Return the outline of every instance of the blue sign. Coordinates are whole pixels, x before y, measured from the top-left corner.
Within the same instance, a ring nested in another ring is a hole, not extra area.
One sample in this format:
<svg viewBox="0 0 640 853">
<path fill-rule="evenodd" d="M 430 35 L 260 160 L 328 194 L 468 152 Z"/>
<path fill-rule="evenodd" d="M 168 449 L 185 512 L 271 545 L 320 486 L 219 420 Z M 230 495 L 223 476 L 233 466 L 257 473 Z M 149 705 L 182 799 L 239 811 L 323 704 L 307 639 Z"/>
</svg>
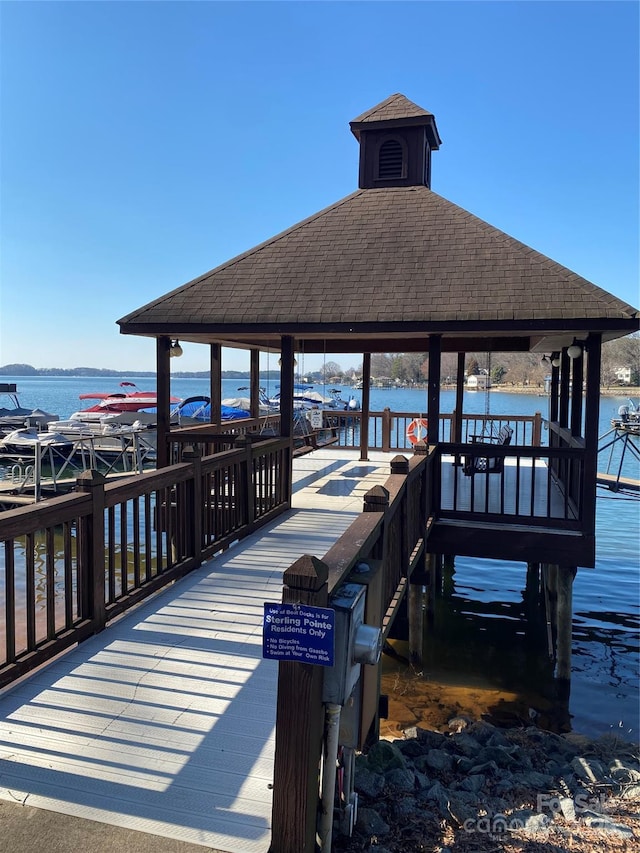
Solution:
<svg viewBox="0 0 640 853">
<path fill-rule="evenodd" d="M 335 610 L 298 604 L 264 603 L 263 641 L 263 654 L 264 658 L 328 666 L 334 665 Z"/>
</svg>

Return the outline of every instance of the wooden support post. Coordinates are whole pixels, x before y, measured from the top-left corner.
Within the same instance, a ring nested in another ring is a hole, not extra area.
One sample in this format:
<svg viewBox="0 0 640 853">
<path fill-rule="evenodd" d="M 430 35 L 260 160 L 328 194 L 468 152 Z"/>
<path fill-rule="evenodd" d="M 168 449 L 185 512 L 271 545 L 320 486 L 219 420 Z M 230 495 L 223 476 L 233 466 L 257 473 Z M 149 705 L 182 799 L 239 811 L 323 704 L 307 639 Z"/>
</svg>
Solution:
<svg viewBox="0 0 640 853">
<path fill-rule="evenodd" d="M 93 512 L 79 519 L 79 551 L 81 564 L 78 578 L 79 594 L 82 610 L 81 617 L 91 619 L 95 633 L 102 630 L 106 623 L 105 588 L 105 541 L 104 518 L 105 501 L 104 488 L 107 479 L 96 470 L 88 470 L 79 475 L 76 481 L 76 491 L 91 494 Z"/>
<path fill-rule="evenodd" d="M 156 414 L 157 422 L 156 433 L 157 437 L 156 464 L 157 470 L 171 463 L 169 459 L 168 436 L 170 431 L 170 356 L 171 340 L 166 337 L 158 337 L 156 347 L 157 401 Z"/>
<path fill-rule="evenodd" d="M 253 418 L 258 418 L 260 413 L 260 392 L 259 363 L 260 351 L 253 348 L 250 352 L 250 416 Z"/>
<path fill-rule="evenodd" d="M 542 416 L 540 412 L 535 412 L 534 417 L 532 432 L 532 446 L 537 447 L 541 446 L 542 426 Z"/>
<path fill-rule="evenodd" d="M 252 446 L 251 441 L 245 434 L 234 438 L 234 447 L 244 451 L 245 457 L 240 468 L 241 478 L 238 490 L 237 489 L 236 500 L 243 502 L 243 516 L 247 525 L 251 528 L 255 520 L 255 490 L 253 481 L 252 460 Z"/>
<path fill-rule="evenodd" d="M 438 592 L 442 592 L 443 572 L 443 556 L 440 554 L 435 555 L 436 565 L 436 588 Z"/>
<path fill-rule="evenodd" d="M 424 598 L 421 584 L 413 583 L 409 583 L 408 600 L 409 642 L 409 650 L 411 662 L 417 664 L 421 664 L 423 655 L 422 656 L 424 629 L 424 615 L 423 600 Z"/>
<path fill-rule="evenodd" d="M 391 474 L 399 474 L 408 475 L 409 471 L 409 460 L 401 454 L 394 456 L 390 463 Z"/>
<path fill-rule="evenodd" d="M 452 596 L 454 592 L 454 583 L 453 579 L 455 572 L 455 555 L 444 555 L 442 559 L 442 585 L 441 587 L 443 596 L 448 597 Z"/>
<path fill-rule="evenodd" d="M 558 421 L 560 426 L 566 428 L 569 424 L 569 409 L 570 387 L 570 360 L 566 349 L 562 349 L 561 358 L 559 392 Z"/>
<path fill-rule="evenodd" d="M 453 436 L 449 439 L 458 444 L 462 443 L 463 413 L 464 383 L 464 375 L 465 353 L 460 351 L 457 355 L 456 394 L 455 413 L 455 430 Z"/>
<path fill-rule="evenodd" d="M 428 390 L 427 394 L 428 422 L 428 443 L 431 447 L 439 442 L 440 398 L 441 356 L 441 335 L 430 335 L 429 339 L 428 360 Z"/>
<path fill-rule="evenodd" d="M 293 405 L 294 383 L 294 340 L 291 336 L 283 335 L 281 339 L 280 402 L 280 433 L 281 437 L 290 439 L 288 463 L 286 469 L 282 470 L 281 475 L 287 484 L 287 502 L 291 505 L 292 495 L 292 486 L 293 476 L 292 472 L 293 456 L 293 423 L 294 409 Z"/>
<path fill-rule="evenodd" d="M 572 437 L 580 437 L 582 434 L 582 409 L 583 395 L 584 373 L 584 350 L 580 355 L 572 360 L 571 367 L 571 395 L 570 426 Z"/>
<path fill-rule="evenodd" d="M 527 640 L 533 643 L 538 635 L 538 629 L 540 625 L 540 563 L 527 563 L 525 588 L 524 595 L 524 604 L 526 620 L 526 625 L 525 632 Z"/>
<path fill-rule="evenodd" d="M 583 532 L 592 537 L 595 545 L 596 500 L 598 455 L 599 415 L 599 381 L 601 369 L 601 353 L 602 335 L 590 334 L 587 340 L 587 361 L 585 411 L 585 463 L 583 477 L 583 493 L 582 497 L 583 515 Z"/>
<path fill-rule="evenodd" d="M 182 456 L 183 461 L 192 464 L 194 469 L 193 477 L 188 481 L 187 498 L 183 516 L 180 520 L 180 525 L 184 525 L 188 555 L 196 558 L 196 565 L 201 565 L 203 544 L 203 509 L 205 505 L 203 499 L 201 454 L 199 448 L 188 445 L 184 450 Z"/>
<path fill-rule="evenodd" d="M 324 722 L 322 697 L 323 667 L 282 660 L 279 664 L 272 815 L 272 828 L 270 853 L 314 853 L 316 846 L 316 827 L 319 796 L 319 770 Z M 296 603 L 326 607 L 328 600 L 328 568 L 324 562 L 305 554 L 284 573 L 283 603 Z"/>
<path fill-rule="evenodd" d="M 558 566 L 556 573 L 557 607 L 556 671 L 556 678 L 560 681 L 569 682 L 571 677 L 572 625 L 572 593 L 573 581 L 577 571 L 576 567 Z"/>
<path fill-rule="evenodd" d="M 427 587 L 426 616 L 427 624 L 432 628 L 435 617 L 435 603 L 438 587 L 438 555 L 432 554 L 428 554 L 427 571 L 428 582 Z"/>
<path fill-rule="evenodd" d="M 367 492 L 364 497 L 364 501 L 363 512 L 383 512 L 389 506 L 389 492 L 383 485 L 376 485 Z"/>
<path fill-rule="evenodd" d="M 221 424 L 222 377 L 222 356 L 221 352 L 222 348 L 219 344 L 210 344 L 210 423 Z"/>
<path fill-rule="evenodd" d="M 393 421 L 390 408 L 384 407 L 382 415 L 382 423 L 381 427 L 382 431 L 381 441 L 382 445 L 382 452 L 389 452 L 391 449 L 391 430 Z"/>
<path fill-rule="evenodd" d="M 550 659 L 555 661 L 556 657 L 557 613 L 557 573 L 558 567 L 554 564 L 545 564 L 543 569 L 545 592 L 545 604 L 547 631 L 548 652 Z"/>
<path fill-rule="evenodd" d="M 539 585 L 539 563 L 527 563 L 525 595 L 527 601 L 532 600 L 538 603 Z"/>
<path fill-rule="evenodd" d="M 364 496 L 363 507 L 363 512 L 386 512 L 389 505 L 389 492 L 383 485 L 376 485 L 369 490 Z M 371 557 L 375 559 L 385 560 L 385 550 L 386 532 L 383 528 L 383 534 L 379 537 L 372 550 Z"/>
<path fill-rule="evenodd" d="M 294 341 L 291 336 L 283 335 L 281 341 L 280 385 L 281 389 L 280 398 L 280 436 L 290 438 L 293 434 L 293 414 L 294 370 Z"/>
<path fill-rule="evenodd" d="M 552 366 L 549 409 L 549 422 L 556 422 L 558 419 L 558 399 L 560 376 L 560 370 L 559 366 Z M 561 357 L 559 352 L 554 352 L 552 355 L 552 360 L 557 360 Z"/>
<path fill-rule="evenodd" d="M 361 413 L 360 426 L 360 457 L 361 461 L 368 461 L 369 437 L 370 390 L 371 374 L 371 353 L 363 353 L 362 394 Z"/>
</svg>

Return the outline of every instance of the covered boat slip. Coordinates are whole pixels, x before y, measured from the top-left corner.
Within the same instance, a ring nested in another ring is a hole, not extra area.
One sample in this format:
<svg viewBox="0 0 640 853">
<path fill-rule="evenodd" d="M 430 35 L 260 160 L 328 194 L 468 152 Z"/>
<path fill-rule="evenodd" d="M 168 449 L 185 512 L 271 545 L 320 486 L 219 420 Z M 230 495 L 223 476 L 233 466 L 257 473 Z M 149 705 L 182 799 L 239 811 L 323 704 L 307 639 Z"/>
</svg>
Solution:
<svg viewBox="0 0 640 853">
<path fill-rule="evenodd" d="M 355 452 L 326 450 L 294 460 L 294 508 L 172 586 L 3 695 L 0 701 L 0 798 L 189 842 L 231 853 L 267 853 L 270 835 L 277 677 L 277 662 L 262 659 L 263 603 L 281 601 L 283 572 L 304 552 L 323 556 L 361 511 L 364 491 L 387 480 L 390 456 L 375 453 L 364 469 Z M 341 494 L 327 494 L 327 484 L 339 483 Z"/>
</svg>

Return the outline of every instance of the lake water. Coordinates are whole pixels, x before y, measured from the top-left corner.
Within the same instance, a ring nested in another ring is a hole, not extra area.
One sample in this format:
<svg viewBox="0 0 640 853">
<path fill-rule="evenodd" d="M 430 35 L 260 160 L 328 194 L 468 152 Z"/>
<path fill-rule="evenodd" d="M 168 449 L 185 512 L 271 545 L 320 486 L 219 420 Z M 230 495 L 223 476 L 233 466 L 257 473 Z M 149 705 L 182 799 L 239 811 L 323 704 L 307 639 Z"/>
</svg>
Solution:
<svg viewBox="0 0 640 853">
<path fill-rule="evenodd" d="M 425 663 L 420 672 L 404 664 L 385 661 L 384 689 L 398 698 L 418 718 L 437 723 L 437 710 L 450 717 L 452 710 L 473 712 L 479 708 L 514 707 L 522 715 L 545 712 L 545 656 L 531 652 L 519 618 L 523 604 L 524 570 L 523 564 L 456 558 L 455 573 L 446 578 L 447 595 L 439 604 L 435 633 L 425 639 Z M 640 732 L 639 651 L 640 623 L 640 502 L 635 497 L 599 489 L 597 503 L 597 562 L 594 570 L 579 569 L 574 585 L 573 670 L 568 714 L 571 727 L 590 735 L 613 731 L 637 741 Z M 16 381 L 22 406 L 36 406 L 64 418 L 85 405 L 78 397 L 83 392 L 116 392 L 123 377 L 2 377 L 2 381 Z M 371 389 L 371 409 L 379 411 L 386 406 L 396 411 L 426 413 L 426 391 L 415 389 Z M 491 414 L 549 414 L 547 397 L 492 391 L 488 398 Z M 208 392 L 207 382 L 200 379 L 173 379 L 171 393 L 182 398 Z M 610 421 L 627 397 L 603 397 L 601 403 L 600 436 L 610 430 Z M 484 392 L 465 392 L 464 413 L 484 413 L 487 402 Z M 223 397 L 246 395 L 238 390 L 243 380 L 223 380 Z M 639 462 L 627 452 L 624 471 L 628 476 L 640 479 Z M 444 391 L 440 411 L 449 413 L 454 409 L 455 392 Z M 153 379 L 130 377 L 142 391 L 155 388 Z M 418 707 L 429 704 L 430 715 L 420 713 Z M 316 384 L 315 389 L 328 394 L 328 389 Z M 605 470 L 607 459 L 603 457 L 599 470 Z M 277 390 L 272 382 L 268 394 Z M 344 396 L 355 392 L 343 388 Z"/>
</svg>

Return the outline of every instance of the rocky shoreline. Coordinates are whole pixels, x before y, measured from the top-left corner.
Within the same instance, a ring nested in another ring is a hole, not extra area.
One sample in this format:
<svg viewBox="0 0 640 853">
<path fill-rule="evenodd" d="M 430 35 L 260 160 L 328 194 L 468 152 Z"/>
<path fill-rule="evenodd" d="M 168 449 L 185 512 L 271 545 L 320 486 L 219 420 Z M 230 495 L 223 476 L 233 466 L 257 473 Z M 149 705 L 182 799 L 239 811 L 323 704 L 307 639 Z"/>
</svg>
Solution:
<svg viewBox="0 0 640 853">
<path fill-rule="evenodd" d="M 425 853 L 490 853 L 498 851 L 534 853 L 568 851 L 637 851 L 640 847 L 640 747 L 609 734 L 595 740 L 573 733 L 559 735 L 534 727 L 502 729 L 487 722 L 458 717 L 450 721 L 447 733 L 415 727 L 407 729 L 402 738 L 380 741 L 356 759 L 355 788 L 358 793 L 358 819 L 351 838 L 334 834 L 334 850 L 346 853 Z"/>
</svg>

